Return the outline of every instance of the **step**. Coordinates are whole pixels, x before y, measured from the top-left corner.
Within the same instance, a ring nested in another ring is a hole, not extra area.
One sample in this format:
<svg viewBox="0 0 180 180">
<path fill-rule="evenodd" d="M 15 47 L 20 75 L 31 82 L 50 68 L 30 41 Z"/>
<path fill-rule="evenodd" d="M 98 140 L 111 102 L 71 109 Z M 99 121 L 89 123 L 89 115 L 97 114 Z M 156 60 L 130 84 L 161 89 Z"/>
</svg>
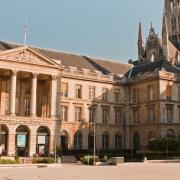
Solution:
<svg viewBox="0 0 180 180">
<path fill-rule="evenodd" d="M 64 163 L 76 163 L 77 161 L 75 157 L 76 156 L 70 155 L 66 156 L 62 156 L 61 162 Z"/>
</svg>

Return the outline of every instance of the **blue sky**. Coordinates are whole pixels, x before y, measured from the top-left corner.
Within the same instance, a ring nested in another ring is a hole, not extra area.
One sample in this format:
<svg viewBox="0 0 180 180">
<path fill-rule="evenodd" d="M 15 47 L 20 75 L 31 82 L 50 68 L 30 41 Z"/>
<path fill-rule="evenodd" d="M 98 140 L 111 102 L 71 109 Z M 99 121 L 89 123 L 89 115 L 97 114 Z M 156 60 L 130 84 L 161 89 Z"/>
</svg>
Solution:
<svg viewBox="0 0 180 180">
<path fill-rule="evenodd" d="M 8 0 L 0 0 L 1 5 L 0 18 L 0 22 L 1 26 L 0 31 L 0 39 L 13 42 L 22 43 L 24 42 L 23 31 L 24 24 L 26 17 L 28 20 L 28 44 L 40 47 L 48 48 L 63 51 L 76 53 L 85 55 L 112 59 L 123 62 L 127 62 L 129 58 L 136 59 L 137 55 L 137 32 L 139 17 L 142 22 L 144 35 L 147 35 L 150 27 L 150 23 L 152 22 L 158 34 L 161 34 L 162 18 L 163 0 L 114 0 L 14 0 L 16 1 Z"/>
</svg>

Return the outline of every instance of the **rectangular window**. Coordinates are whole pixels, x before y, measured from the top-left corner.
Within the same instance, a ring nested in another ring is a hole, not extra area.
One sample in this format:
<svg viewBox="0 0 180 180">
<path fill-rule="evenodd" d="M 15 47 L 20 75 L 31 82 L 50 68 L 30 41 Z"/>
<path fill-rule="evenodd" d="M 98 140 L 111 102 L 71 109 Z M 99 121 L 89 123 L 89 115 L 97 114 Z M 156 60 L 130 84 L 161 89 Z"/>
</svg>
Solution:
<svg viewBox="0 0 180 180">
<path fill-rule="evenodd" d="M 139 110 L 137 109 L 133 109 L 132 113 L 134 114 L 132 114 L 133 118 L 133 122 L 134 124 L 138 124 L 139 122 Z"/>
<path fill-rule="evenodd" d="M 148 86 L 148 97 L 149 101 L 155 100 L 154 99 L 154 91 L 153 86 Z"/>
<path fill-rule="evenodd" d="M 120 104 L 120 92 L 118 91 L 117 90 L 114 94 L 114 100 L 115 104 Z"/>
<path fill-rule="evenodd" d="M 138 101 L 138 89 L 134 88 L 133 87 L 132 95 L 133 103 L 137 103 Z"/>
<path fill-rule="evenodd" d="M 91 123 L 95 122 L 95 109 L 94 108 L 90 108 L 89 111 L 89 122 Z"/>
<path fill-rule="evenodd" d="M 172 92 L 172 86 L 168 85 L 167 85 L 166 90 L 166 94 L 167 100 L 171 100 Z"/>
<path fill-rule="evenodd" d="M 178 100 L 180 103 L 180 86 L 178 89 Z"/>
<path fill-rule="evenodd" d="M 118 125 L 122 124 L 122 110 L 118 109 L 115 109 L 115 124 Z"/>
<path fill-rule="evenodd" d="M 171 106 L 167 106 L 167 121 L 168 123 L 172 123 L 173 121 L 173 107 Z"/>
<path fill-rule="evenodd" d="M 24 113 L 25 116 L 30 116 L 30 101 L 31 103 L 30 99 L 25 99 Z"/>
<path fill-rule="evenodd" d="M 108 120 L 109 112 L 108 108 L 103 108 L 102 111 L 103 111 L 102 114 L 102 123 L 104 124 L 108 124 Z"/>
<path fill-rule="evenodd" d="M 105 102 L 109 101 L 108 100 L 108 88 L 103 88 L 103 90 L 102 94 L 103 92 L 102 96 L 102 100 Z"/>
<path fill-rule="evenodd" d="M 82 112 L 81 107 L 75 107 L 75 121 L 80 122 L 82 121 L 81 114 Z"/>
<path fill-rule="evenodd" d="M 68 107 L 66 106 L 61 106 L 61 120 L 63 121 L 67 121 L 68 111 Z"/>
<path fill-rule="evenodd" d="M 5 115 L 9 115 L 9 111 L 10 107 L 9 109 L 10 105 L 10 98 L 8 93 L 6 93 L 5 98 Z"/>
<path fill-rule="evenodd" d="M 61 96 L 64 97 L 68 97 L 68 83 L 61 83 Z"/>
<path fill-rule="evenodd" d="M 155 120 L 155 108 L 153 105 L 152 107 L 148 107 L 148 122 L 154 122 Z"/>
<path fill-rule="evenodd" d="M 82 85 L 76 85 L 76 98 L 77 98 L 81 99 L 82 97 Z"/>
<path fill-rule="evenodd" d="M 90 100 L 94 100 L 95 98 L 95 87 L 94 86 L 90 86 L 89 89 L 89 98 Z"/>
</svg>

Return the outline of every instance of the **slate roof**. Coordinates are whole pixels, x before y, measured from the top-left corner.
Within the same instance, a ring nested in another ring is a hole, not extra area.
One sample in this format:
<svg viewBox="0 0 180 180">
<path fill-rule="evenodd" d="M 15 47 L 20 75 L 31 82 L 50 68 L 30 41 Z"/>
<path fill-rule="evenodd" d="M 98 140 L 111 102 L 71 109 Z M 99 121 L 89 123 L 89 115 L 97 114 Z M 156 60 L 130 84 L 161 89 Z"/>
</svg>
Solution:
<svg viewBox="0 0 180 180">
<path fill-rule="evenodd" d="M 135 66 L 124 75 L 128 78 L 132 78 L 135 77 L 140 74 L 141 75 L 142 75 L 149 72 L 153 72 L 157 70 L 160 71 L 164 71 L 177 74 L 180 74 L 180 69 L 179 69 L 175 66 L 173 65 L 165 59 L 164 59 L 157 61 L 148 63 Z"/>
<path fill-rule="evenodd" d="M 124 74 L 133 66 L 129 64 L 118 63 L 120 62 L 115 62 L 111 60 L 106 60 L 95 58 L 88 57 L 86 56 L 73 54 L 71 53 L 59 52 L 57 51 L 40 48 L 33 47 L 29 46 L 32 48 L 40 52 L 41 54 L 46 56 L 50 58 L 51 59 L 57 60 L 61 60 L 63 66 L 64 65 L 66 67 L 77 67 L 79 71 L 80 70 L 84 69 L 88 69 L 93 72 L 97 71 L 101 71 L 104 74 Z M 23 46 L 24 45 L 14 43 L 10 43 L 2 41 L 0 41 L 0 50 L 2 50 L 2 51 L 11 49 Z"/>
</svg>

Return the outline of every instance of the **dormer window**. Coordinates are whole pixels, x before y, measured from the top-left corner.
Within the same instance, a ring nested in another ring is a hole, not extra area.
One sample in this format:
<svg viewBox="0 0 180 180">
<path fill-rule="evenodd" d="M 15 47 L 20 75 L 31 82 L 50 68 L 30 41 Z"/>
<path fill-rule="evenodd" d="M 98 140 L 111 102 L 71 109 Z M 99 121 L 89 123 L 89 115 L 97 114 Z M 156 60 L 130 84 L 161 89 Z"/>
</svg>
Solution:
<svg viewBox="0 0 180 180">
<path fill-rule="evenodd" d="M 155 61 L 155 56 L 154 52 L 151 56 L 150 61 L 153 62 Z"/>
</svg>

